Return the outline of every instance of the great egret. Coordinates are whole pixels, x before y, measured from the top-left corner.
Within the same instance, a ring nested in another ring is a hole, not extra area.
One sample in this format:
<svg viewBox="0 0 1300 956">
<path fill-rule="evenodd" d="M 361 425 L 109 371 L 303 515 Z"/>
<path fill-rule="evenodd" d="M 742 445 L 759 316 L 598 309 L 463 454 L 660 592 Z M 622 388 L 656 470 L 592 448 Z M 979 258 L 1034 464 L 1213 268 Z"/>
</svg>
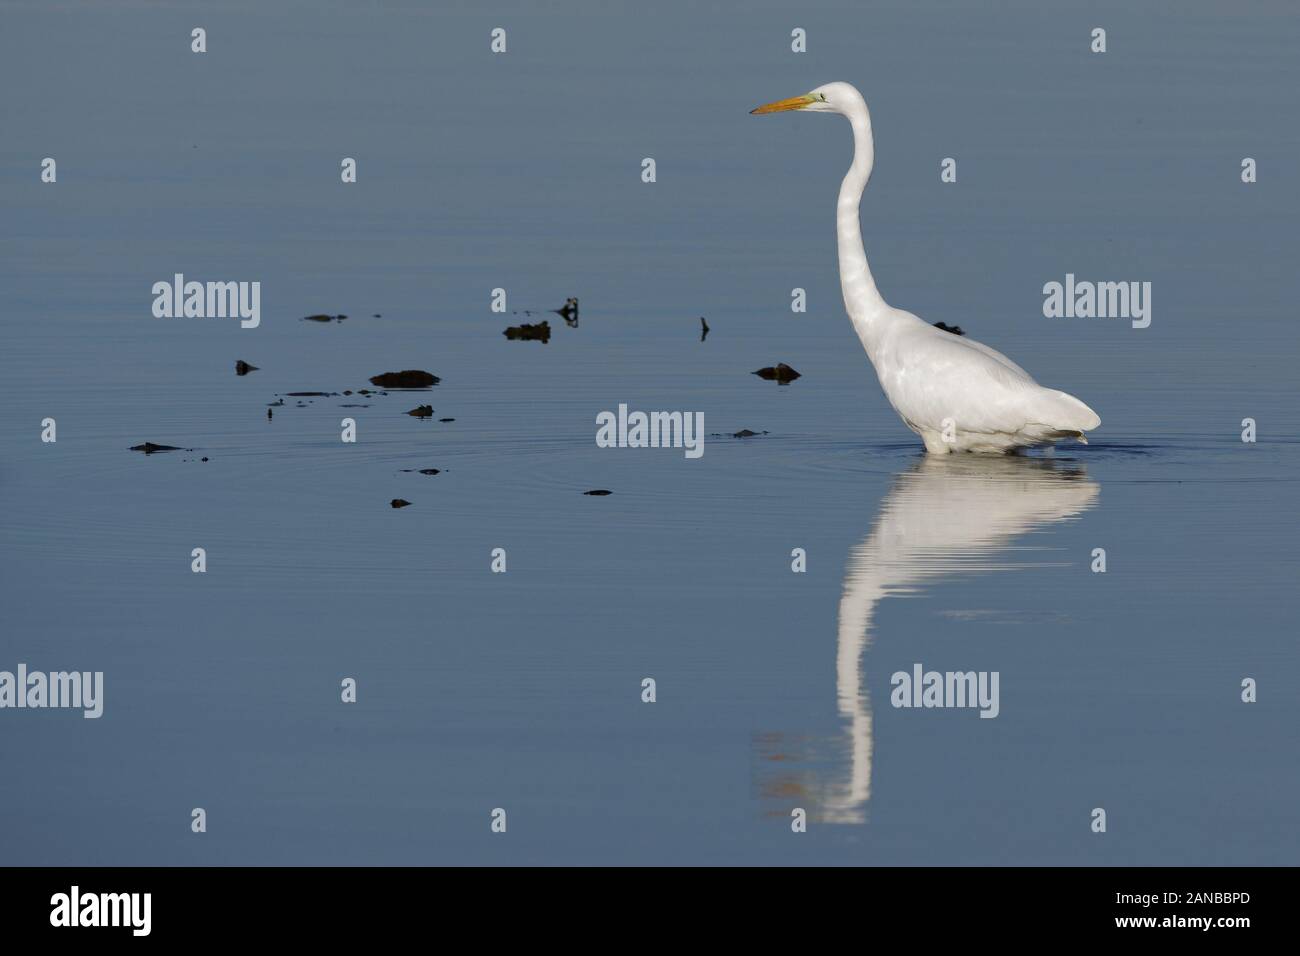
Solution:
<svg viewBox="0 0 1300 956">
<path fill-rule="evenodd" d="M 850 84 L 834 81 L 803 95 L 770 103 L 750 111 L 755 114 L 791 111 L 839 113 L 850 121 L 854 137 L 854 158 L 840 188 L 837 210 L 838 246 L 842 289 L 848 314 L 890 403 L 908 427 L 921 436 L 928 452 L 941 454 L 959 451 L 1003 453 L 1072 437 L 1086 444 L 1085 432 L 1099 426 L 1101 420 L 1087 405 L 1067 393 L 1038 385 L 1028 373 L 1001 353 L 969 338 L 938 329 L 913 314 L 889 306 L 879 294 L 864 253 L 859 222 L 859 203 L 873 167 L 874 145 L 868 107 L 858 90 Z"/>
</svg>

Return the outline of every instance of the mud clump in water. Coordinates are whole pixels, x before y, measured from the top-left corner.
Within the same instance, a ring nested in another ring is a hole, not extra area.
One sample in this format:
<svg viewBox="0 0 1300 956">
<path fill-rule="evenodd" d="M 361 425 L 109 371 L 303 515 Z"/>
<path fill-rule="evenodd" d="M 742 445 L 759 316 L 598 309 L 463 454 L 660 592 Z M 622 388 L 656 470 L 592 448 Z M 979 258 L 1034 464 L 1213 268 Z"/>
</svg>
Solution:
<svg viewBox="0 0 1300 956">
<path fill-rule="evenodd" d="M 425 388 L 438 384 L 441 380 L 436 376 L 426 371 L 418 370 L 403 370 L 405 371 L 383 373 L 372 377 L 369 380 L 372 384 L 381 388 Z"/>
<path fill-rule="evenodd" d="M 508 327 L 503 333 L 508 340 L 535 341 L 548 342 L 551 334 L 551 329 L 547 320 L 537 324 L 524 323 L 518 326 Z"/>
<path fill-rule="evenodd" d="M 776 381 L 780 384 L 786 384 L 802 376 L 797 371 L 783 362 L 773 367 L 766 367 L 758 370 L 753 373 L 766 380 Z"/>
</svg>

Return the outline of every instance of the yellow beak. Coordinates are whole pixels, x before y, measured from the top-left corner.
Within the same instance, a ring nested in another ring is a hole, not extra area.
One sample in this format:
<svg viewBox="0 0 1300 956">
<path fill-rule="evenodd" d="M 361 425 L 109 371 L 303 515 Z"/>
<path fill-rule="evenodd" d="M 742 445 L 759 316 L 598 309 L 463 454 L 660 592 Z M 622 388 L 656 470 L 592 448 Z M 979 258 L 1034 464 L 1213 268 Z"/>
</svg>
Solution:
<svg viewBox="0 0 1300 956">
<path fill-rule="evenodd" d="M 812 104 L 816 100 L 810 95 L 802 95 L 766 104 L 751 110 L 751 114 L 758 115 L 802 109 Z"/>
</svg>

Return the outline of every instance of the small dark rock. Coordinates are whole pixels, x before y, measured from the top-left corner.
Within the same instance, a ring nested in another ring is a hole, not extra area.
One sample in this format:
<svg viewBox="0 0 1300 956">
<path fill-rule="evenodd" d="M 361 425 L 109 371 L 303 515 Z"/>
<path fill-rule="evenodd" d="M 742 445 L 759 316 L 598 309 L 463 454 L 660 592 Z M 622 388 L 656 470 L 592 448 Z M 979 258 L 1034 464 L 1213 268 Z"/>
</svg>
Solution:
<svg viewBox="0 0 1300 956">
<path fill-rule="evenodd" d="M 438 384 L 440 380 L 437 376 L 422 370 L 405 370 L 398 372 L 389 372 L 374 376 L 369 379 L 372 384 L 381 388 L 425 388 Z"/>
<path fill-rule="evenodd" d="M 415 417 L 425 418 L 432 417 L 434 411 L 432 407 L 428 405 L 421 405 L 414 409 L 408 411 L 406 414 Z"/>
<path fill-rule="evenodd" d="M 503 334 L 510 340 L 535 341 L 548 342 L 551 334 L 551 330 L 548 321 L 543 321 L 538 324 L 532 324 L 524 323 L 518 326 L 508 327 Z"/>
<path fill-rule="evenodd" d="M 392 508 L 396 509 L 408 506 L 412 503 L 404 499 L 396 498 L 389 502 Z"/>
<path fill-rule="evenodd" d="M 242 360 L 237 360 L 235 368 L 237 376 L 243 376 L 249 373 L 247 372 L 258 370 L 258 367 L 250 365 L 250 364 Z"/>
<path fill-rule="evenodd" d="M 943 331 L 960 336 L 964 336 L 964 331 L 958 326 L 950 326 L 943 322 L 933 323 L 935 327 Z"/>
<path fill-rule="evenodd" d="M 801 377 L 800 373 L 784 363 L 780 363 L 774 367 L 766 367 L 758 370 L 753 373 L 766 380 L 774 380 L 782 385 Z"/>
</svg>

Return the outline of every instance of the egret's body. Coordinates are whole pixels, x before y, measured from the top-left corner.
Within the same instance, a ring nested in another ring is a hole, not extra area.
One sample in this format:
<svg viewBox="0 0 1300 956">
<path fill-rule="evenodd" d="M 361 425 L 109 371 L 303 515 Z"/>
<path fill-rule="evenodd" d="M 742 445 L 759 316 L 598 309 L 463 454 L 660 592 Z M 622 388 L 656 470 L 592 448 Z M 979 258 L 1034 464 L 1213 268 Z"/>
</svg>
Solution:
<svg viewBox="0 0 1300 956">
<path fill-rule="evenodd" d="M 839 113 L 851 121 L 855 145 L 853 162 L 841 185 L 837 210 L 838 246 L 842 290 L 849 317 L 875 370 L 886 397 L 907 426 L 920 435 L 928 452 L 941 454 L 962 451 L 1003 453 L 1069 438 L 1086 441 L 1083 433 L 1099 426 L 1101 420 L 1087 405 L 1065 392 L 1041 387 L 1022 368 L 995 350 L 968 338 L 943 331 L 910 313 L 888 306 L 877 289 L 862 246 L 858 207 L 873 166 L 874 145 L 868 109 L 860 93 L 848 83 L 830 83 L 802 96 L 758 107 L 755 114 L 791 110 Z"/>
</svg>

